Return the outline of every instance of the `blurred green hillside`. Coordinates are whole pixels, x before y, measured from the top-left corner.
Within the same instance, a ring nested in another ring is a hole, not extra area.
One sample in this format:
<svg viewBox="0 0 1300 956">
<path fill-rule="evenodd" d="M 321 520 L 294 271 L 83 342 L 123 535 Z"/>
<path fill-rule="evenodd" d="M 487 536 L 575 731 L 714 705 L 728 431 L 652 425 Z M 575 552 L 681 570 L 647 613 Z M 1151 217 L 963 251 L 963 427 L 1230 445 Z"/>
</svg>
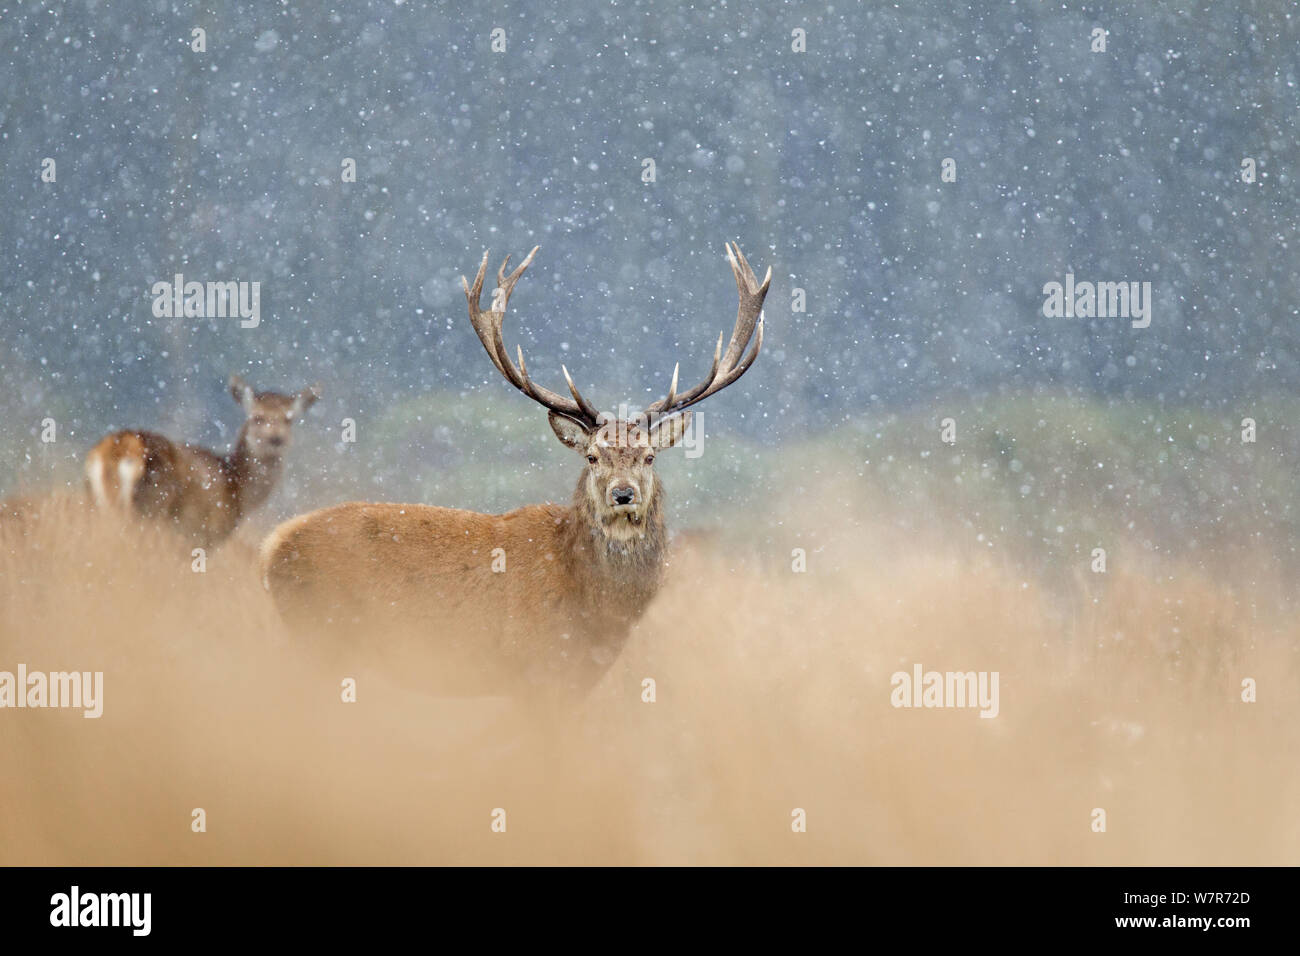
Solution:
<svg viewBox="0 0 1300 956">
<path fill-rule="evenodd" d="M 1094 548 L 1125 542 L 1151 551 L 1228 559 L 1241 550 L 1293 555 L 1300 532 L 1297 520 L 1300 401 L 1265 402 L 1243 409 L 1239 416 L 1139 403 L 1081 402 L 1043 393 L 990 399 L 973 405 L 861 416 L 798 440 L 770 444 L 741 436 L 704 408 L 702 455 L 689 459 L 681 448 L 662 456 L 656 466 L 669 492 L 673 527 L 716 527 L 736 541 L 759 541 L 771 532 L 781 504 L 804 496 L 859 495 L 877 504 L 881 517 L 904 529 L 944 527 L 971 545 L 1002 551 L 1012 560 L 1071 565 Z M 554 440 L 543 414 L 503 414 L 496 389 L 461 395 L 433 394 L 392 408 L 370 429 L 381 467 L 363 467 L 369 452 L 360 445 L 320 471 L 330 477 L 306 495 L 330 500 L 357 496 L 356 488 L 371 487 L 370 497 L 391 497 L 491 511 L 505 511 L 524 502 L 569 499 L 582 461 Z M 954 418 L 956 443 L 941 442 L 941 419 Z M 1242 418 L 1256 420 L 1256 442 L 1242 442 Z"/>
<path fill-rule="evenodd" d="M 959 543 L 1048 571 L 1079 566 L 1096 546 L 1174 555 L 1213 567 L 1262 550 L 1288 565 L 1296 557 L 1300 400 L 1260 402 L 1232 416 L 1150 403 L 1084 402 L 1041 393 L 854 418 L 786 443 L 758 441 L 728 429 L 726 420 L 702 409 L 702 453 L 690 459 L 681 447 L 661 456 L 656 467 L 667 489 L 672 528 L 712 528 L 741 548 L 788 540 L 801 502 L 833 507 L 842 495 L 846 513 L 861 513 L 864 501 L 879 521 L 905 532 L 939 529 Z M 316 415 L 299 427 L 284 486 L 255 522 L 261 528 L 292 514 L 344 500 L 404 500 L 500 513 L 528 502 L 568 501 L 583 462 L 555 440 L 541 410 L 523 409 L 496 385 L 462 393 L 430 393 L 356 422 L 356 443 L 342 443 L 340 426 Z M 80 484 L 80 458 L 94 441 L 81 435 L 42 446 L 34 429 L 28 443 L 4 450 L 4 491 L 38 491 L 52 482 Z M 1242 418 L 1256 420 L 1257 441 L 1242 442 Z M 955 443 L 941 441 L 941 421 L 954 419 Z"/>
</svg>

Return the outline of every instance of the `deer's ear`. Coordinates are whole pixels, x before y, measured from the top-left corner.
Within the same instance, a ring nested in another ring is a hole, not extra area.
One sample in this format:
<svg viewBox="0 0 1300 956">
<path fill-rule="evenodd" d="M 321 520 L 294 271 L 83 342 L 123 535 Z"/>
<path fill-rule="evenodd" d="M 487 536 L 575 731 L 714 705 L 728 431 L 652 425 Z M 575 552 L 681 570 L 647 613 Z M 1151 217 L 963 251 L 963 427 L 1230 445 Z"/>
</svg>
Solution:
<svg viewBox="0 0 1300 956">
<path fill-rule="evenodd" d="M 557 438 L 566 446 L 581 451 L 585 450 L 589 442 L 589 431 L 583 424 L 550 410 L 547 417 Z"/>
<path fill-rule="evenodd" d="M 291 411 L 293 417 L 298 418 L 322 396 L 322 387 L 320 383 L 313 383 L 300 391 L 295 397 Z"/>
<path fill-rule="evenodd" d="M 254 397 L 253 389 L 238 375 L 232 375 L 229 381 L 229 386 L 233 399 L 247 412 L 251 409 Z"/>
<path fill-rule="evenodd" d="M 650 442 L 653 447 L 660 449 L 670 448 L 677 444 L 683 436 L 691 421 L 692 412 L 686 411 L 681 414 L 657 422 L 650 432 Z"/>
</svg>

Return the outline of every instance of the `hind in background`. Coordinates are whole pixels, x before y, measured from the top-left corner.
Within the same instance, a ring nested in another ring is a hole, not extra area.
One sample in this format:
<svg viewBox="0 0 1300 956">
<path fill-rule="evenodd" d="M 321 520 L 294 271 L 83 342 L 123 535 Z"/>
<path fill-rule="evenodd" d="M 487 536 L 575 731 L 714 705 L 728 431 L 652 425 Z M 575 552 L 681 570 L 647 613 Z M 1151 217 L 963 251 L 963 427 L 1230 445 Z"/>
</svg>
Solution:
<svg viewBox="0 0 1300 956">
<path fill-rule="evenodd" d="M 231 376 L 230 391 L 246 415 L 232 452 L 223 456 L 194 445 L 176 443 L 157 433 L 128 429 L 106 436 L 87 454 L 85 471 L 89 492 L 97 508 L 117 509 L 151 518 L 171 520 L 181 533 L 203 548 L 219 544 L 233 532 L 241 519 L 266 502 L 278 483 L 294 425 L 321 395 L 320 384 L 314 384 L 292 395 L 255 391 L 240 376 Z"/>
</svg>

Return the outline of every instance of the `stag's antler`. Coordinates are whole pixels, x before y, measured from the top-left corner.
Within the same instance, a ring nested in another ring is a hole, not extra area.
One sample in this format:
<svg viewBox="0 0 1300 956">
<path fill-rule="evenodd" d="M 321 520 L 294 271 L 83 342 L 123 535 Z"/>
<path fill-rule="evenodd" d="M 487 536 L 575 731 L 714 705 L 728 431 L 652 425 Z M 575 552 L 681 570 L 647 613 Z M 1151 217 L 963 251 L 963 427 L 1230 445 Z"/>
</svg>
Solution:
<svg viewBox="0 0 1300 956">
<path fill-rule="evenodd" d="M 740 299 L 736 322 L 725 355 L 720 332 L 709 374 L 700 384 L 678 395 L 677 388 L 680 365 L 675 367 L 668 395 L 645 409 L 640 418 L 646 422 L 682 411 L 726 387 L 740 378 L 757 359 L 763 340 L 762 306 L 771 282 L 770 266 L 761 285 L 736 243 L 727 243 L 727 256 L 737 283 Z M 535 247 L 509 276 L 504 273 L 511 258 L 507 256 L 498 271 L 497 290 L 493 305 L 500 307 L 487 310 L 479 308 L 489 253 L 485 252 L 473 286 L 462 275 L 472 324 L 493 363 L 510 384 L 546 408 L 591 428 L 601 424 L 602 416 L 580 393 L 566 368 L 562 366 L 571 399 L 536 384 L 529 378 L 521 347 L 516 349 L 517 365 L 511 361 L 502 339 L 502 325 L 508 300 L 517 281 L 532 261 L 539 247 Z"/>
<path fill-rule="evenodd" d="M 480 305 L 483 282 L 490 252 L 485 252 L 473 286 L 462 276 L 472 324 L 493 363 L 510 384 L 546 408 L 591 428 L 599 424 L 600 414 L 579 392 L 566 368 L 562 368 L 572 399 L 568 398 L 536 384 L 529 379 L 521 348 L 517 347 L 518 366 L 511 362 L 502 337 L 502 324 L 510 295 L 517 281 L 529 265 L 540 247 L 536 246 L 509 276 L 504 273 L 511 257 L 507 255 L 498 272 L 497 291 L 493 304 L 501 309 L 481 310 Z"/>
<path fill-rule="evenodd" d="M 699 402 L 738 380 L 754 362 L 760 351 L 763 338 L 762 306 L 770 285 L 772 272 L 770 265 L 761 285 L 737 244 L 727 243 L 727 257 L 735 277 L 739 293 L 739 304 L 737 318 L 725 355 L 722 351 L 722 333 L 720 332 L 709 373 L 700 384 L 678 395 L 677 389 L 680 364 L 676 364 L 668 394 L 645 409 L 641 416 L 647 421 L 673 414 Z M 745 354 L 756 329 L 757 333 L 752 350 Z"/>
</svg>

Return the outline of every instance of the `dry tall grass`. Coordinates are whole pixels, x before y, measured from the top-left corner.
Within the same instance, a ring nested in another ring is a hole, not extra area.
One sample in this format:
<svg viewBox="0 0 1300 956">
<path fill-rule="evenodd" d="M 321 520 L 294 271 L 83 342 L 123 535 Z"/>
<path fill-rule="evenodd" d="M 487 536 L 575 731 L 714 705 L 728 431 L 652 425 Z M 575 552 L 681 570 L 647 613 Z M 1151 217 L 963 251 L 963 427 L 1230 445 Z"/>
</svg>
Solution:
<svg viewBox="0 0 1300 956">
<path fill-rule="evenodd" d="M 743 549 L 698 546 L 675 559 L 672 580 L 605 681 L 561 735 L 550 734 L 503 702 L 432 700 L 383 673 L 337 674 L 312 647 L 290 642 L 253 571 L 256 535 L 246 529 L 193 574 L 187 551 L 160 529 L 126 530 L 69 496 L 33 497 L 0 519 L 0 670 L 103 670 L 104 717 L 90 721 L 74 711 L 0 710 L 0 864 L 650 863 L 789 864 L 1300 864 L 1300 668 L 1291 598 L 1280 584 L 1240 566 L 1220 574 L 1160 564 L 1116 551 L 1106 576 L 1083 574 L 1067 594 L 944 541 L 943 529 L 912 537 L 825 503 L 843 500 L 833 489 L 767 515 L 765 537 Z M 890 674 L 919 662 L 928 669 L 1000 671 L 1001 715 L 983 720 L 972 710 L 897 710 L 890 705 Z M 342 677 L 358 678 L 358 703 L 340 702 Z M 1243 677 L 1259 681 L 1259 703 L 1239 701 Z M 808 550 L 807 573 L 790 571 L 791 548 Z M 1107 810 L 1108 832 L 1091 832 L 1091 808 Z M 507 810 L 507 833 L 490 832 L 493 808 Z M 191 833 L 191 810 L 206 810 L 207 833 Z M 790 831 L 794 807 L 807 811 L 807 833 Z M 656 680 L 657 702 L 641 702 L 645 677 Z"/>
</svg>

